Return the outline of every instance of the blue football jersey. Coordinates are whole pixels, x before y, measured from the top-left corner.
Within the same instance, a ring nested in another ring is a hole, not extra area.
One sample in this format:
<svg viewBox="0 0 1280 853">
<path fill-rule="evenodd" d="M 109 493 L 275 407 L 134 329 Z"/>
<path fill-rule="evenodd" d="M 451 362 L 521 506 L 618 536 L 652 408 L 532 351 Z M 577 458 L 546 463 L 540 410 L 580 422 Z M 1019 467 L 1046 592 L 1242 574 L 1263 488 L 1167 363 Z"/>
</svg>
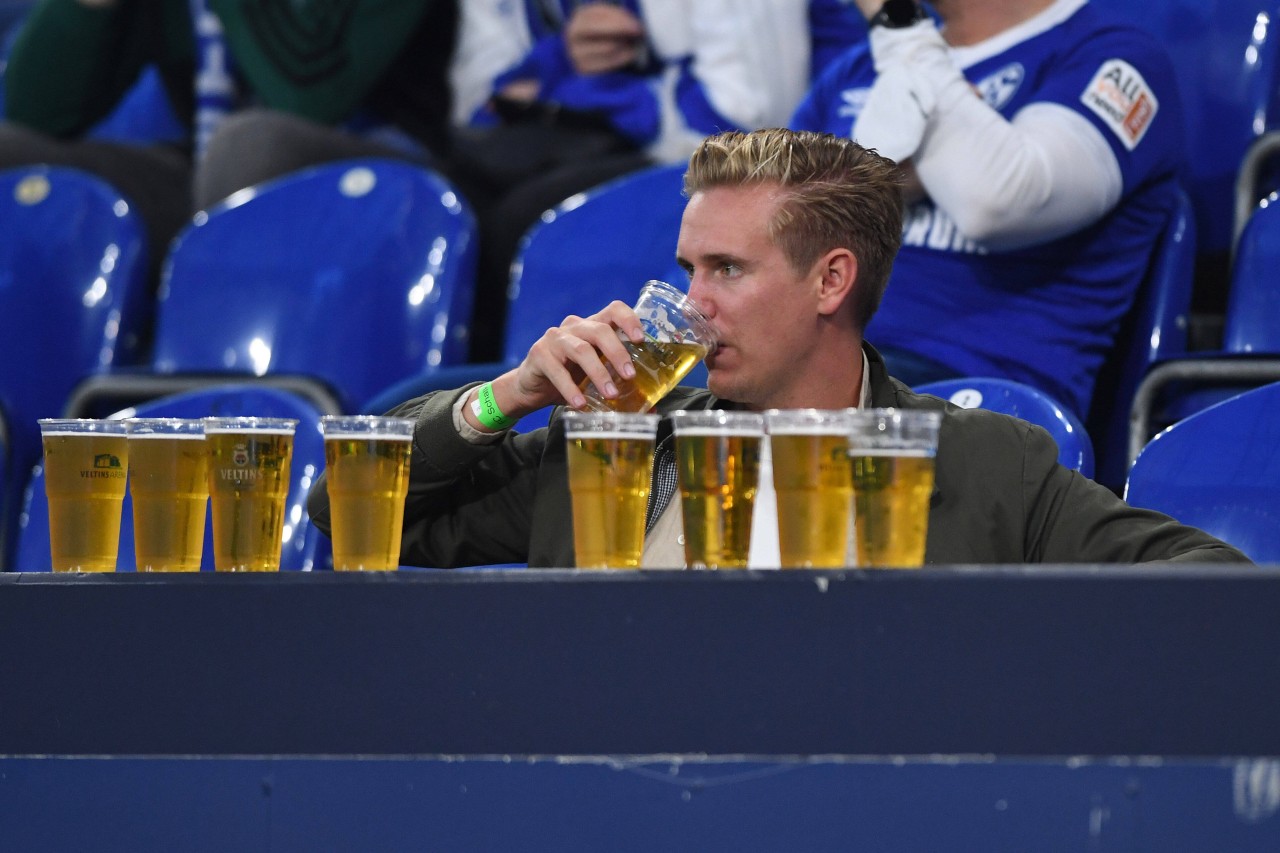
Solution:
<svg viewBox="0 0 1280 853">
<path fill-rule="evenodd" d="M 1068 236 L 1014 251 L 991 251 L 959 232 L 951 218 L 927 198 L 907 209 L 901 248 L 881 307 L 865 333 L 869 342 L 919 353 L 969 376 L 1003 376 L 1040 387 L 1082 416 L 1087 413 L 1096 375 L 1143 278 L 1156 241 L 1174 209 L 1178 177 L 1184 163 L 1183 119 L 1171 63 L 1156 39 L 1092 5 L 1062 0 L 1041 16 L 982 45 L 959 52 L 963 73 L 979 95 L 1007 120 L 1032 103 L 1055 103 L 1086 117 L 1108 141 L 1121 170 L 1124 191 L 1118 205 L 1100 220 Z M 816 83 L 792 119 L 792 127 L 850 136 L 875 75 L 869 47 L 865 41 L 845 52 Z M 1089 180 L 1090 163 L 1079 163 L 1080 180 Z"/>
</svg>

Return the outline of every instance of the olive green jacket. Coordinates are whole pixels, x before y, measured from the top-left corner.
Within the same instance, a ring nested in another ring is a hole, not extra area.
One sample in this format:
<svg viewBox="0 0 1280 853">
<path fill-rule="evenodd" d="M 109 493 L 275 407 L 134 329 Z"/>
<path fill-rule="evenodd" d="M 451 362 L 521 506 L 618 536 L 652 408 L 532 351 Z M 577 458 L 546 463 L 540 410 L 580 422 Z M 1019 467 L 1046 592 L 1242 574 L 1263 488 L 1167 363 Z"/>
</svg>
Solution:
<svg viewBox="0 0 1280 853">
<path fill-rule="evenodd" d="M 873 406 L 943 410 L 925 559 L 928 564 L 1121 563 L 1173 560 L 1192 562 L 1248 561 L 1242 553 L 1205 533 L 1156 512 L 1129 507 L 1106 488 L 1057 463 L 1057 445 L 1045 430 L 1018 419 L 980 409 L 961 409 L 933 396 L 917 394 L 887 374 L 882 357 L 867 345 Z M 398 406 L 391 414 L 417 419 L 402 551 L 402 565 L 442 567 L 520 562 L 539 567 L 572 567 L 574 561 L 563 424 L 557 409 L 546 428 L 525 434 L 509 433 L 495 444 L 479 445 L 464 440 L 453 426 L 452 407 L 467 388 L 430 394 Z M 658 411 L 735 407 L 702 389 L 678 388 L 658 405 Z M 328 503 L 322 478 L 313 490 L 309 508 L 314 521 L 328 533 Z"/>
</svg>

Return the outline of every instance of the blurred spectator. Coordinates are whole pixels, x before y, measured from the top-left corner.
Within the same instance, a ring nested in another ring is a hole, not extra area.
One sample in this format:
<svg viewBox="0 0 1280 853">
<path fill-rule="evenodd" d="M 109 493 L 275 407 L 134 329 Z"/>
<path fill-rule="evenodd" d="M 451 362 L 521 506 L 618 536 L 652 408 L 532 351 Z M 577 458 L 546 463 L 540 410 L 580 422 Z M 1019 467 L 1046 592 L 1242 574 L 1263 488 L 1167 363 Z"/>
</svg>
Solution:
<svg viewBox="0 0 1280 853">
<path fill-rule="evenodd" d="M 909 184 L 903 244 L 881 306 L 866 332 L 896 376 L 911 385 L 953 376 L 1001 376 L 1038 386 L 1085 417 L 1098 371 L 1144 275 L 1154 244 L 1174 205 L 1184 155 L 1181 108 L 1170 61 L 1155 39 L 1085 0 L 937 0 L 933 5 L 941 28 L 912 0 L 855 0 L 871 24 L 869 40 L 848 50 L 815 85 L 791 121 L 792 127 L 847 135 L 904 165 Z"/>
<path fill-rule="evenodd" d="M 79 167 L 103 176 L 133 202 L 147 223 L 155 263 L 162 259 L 165 246 L 195 210 L 209 206 L 238 189 L 309 165 L 352 156 L 397 156 L 428 163 L 447 152 L 450 101 L 447 77 L 456 30 L 457 0 L 345 0 L 306 3 L 267 0 L 41 0 L 29 14 L 13 46 L 5 78 L 8 123 L 0 126 L 0 167 L 42 162 Z M 190 133 L 176 143 L 132 144 L 88 138 L 91 128 L 114 110 L 147 67 L 158 72 L 168 102 L 154 108 L 171 109 Z"/>
<path fill-rule="evenodd" d="M 705 135 L 728 129 L 748 129 L 785 123 L 818 70 L 864 30 L 860 16 L 847 0 L 467 0 L 463 3 L 457 55 L 452 74 L 455 122 L 465 126 L 455 150 L 463 190 L 479 209 L 483 237 L 472 354 L 479 361 L 500 356 L 509 267 L 523 234 L 543 211 L 577 192 L 652 163 L 684 161 Z"/>
</svg>

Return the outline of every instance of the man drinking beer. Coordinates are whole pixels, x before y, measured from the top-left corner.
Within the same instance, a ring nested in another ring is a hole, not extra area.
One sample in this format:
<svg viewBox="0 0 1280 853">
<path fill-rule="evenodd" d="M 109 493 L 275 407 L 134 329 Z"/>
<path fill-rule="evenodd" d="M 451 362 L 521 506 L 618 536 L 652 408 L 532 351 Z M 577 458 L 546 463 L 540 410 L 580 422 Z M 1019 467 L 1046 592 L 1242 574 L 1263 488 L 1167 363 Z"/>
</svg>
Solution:
<svg viewBox="0 0 1280 853">
<path fill-rule="evenodd" d="M 1129 507 L 1106 488 L 1057 463 L 1057 449 L 1046 431 L 1020 420 L 981 410 L 961 410 L 937 398 L 917 394 L 888 375 L 876 349 L 863 341 L 863 330 L 878 306 L 900 242 L 902 221 L 898 171 L 893 162 L 845 138 L 817 133 L 772 129 L 710 136 L 694 153 L 685 179 L 686 204 L 676 256 L 689 275 L 689 296 L 714 326 L 718 345 L 707 357 L 708 389 L 676 388 L 655 406 L 660 415 L 679 409 L 769 409 L 879 407 L 944 411 L 937 444 L 935 486 L 929 510 L 925 563 L 1141 562 L 1158 560 L 1239 561 L 1245 555 L 1215 538 L 1156 513 Z M 519 366 L 485 384 L 427 394 L 397 407 L 393 414 L 417 420 L 411 479 L 405 514 L 401 564 L 436 567 L 518 562 L 550 568 L 574 566 L 562 407 L 585 407 L 581 384 L 587 378 L 609 398 L 619 395 L 608 366 L 625 382 L 635 374 L 621 336 L 637 344 L 644 338 L 633 309 L 616 301 L 588 317 L 570 316 L 535 343 Z M 679 501 L 670 501 L 675 479 L 665 420 L 658 436 L 642 566 L 682 567 Z M 522 435 L 508 429 L 516 419 L 546 406 L 555 406 L 547 427 Z M 328 505 L 322 479 L 311 498 L 312 518 L 327 531 Z"/>
</svg>

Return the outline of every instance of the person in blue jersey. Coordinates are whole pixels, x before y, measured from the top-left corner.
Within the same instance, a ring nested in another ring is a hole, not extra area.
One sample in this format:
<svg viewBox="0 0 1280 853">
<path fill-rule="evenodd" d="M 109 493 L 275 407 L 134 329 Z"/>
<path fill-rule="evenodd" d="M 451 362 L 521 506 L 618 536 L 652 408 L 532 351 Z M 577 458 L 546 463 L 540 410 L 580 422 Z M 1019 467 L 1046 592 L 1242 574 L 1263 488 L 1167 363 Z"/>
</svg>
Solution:
<svg viewBox="0 0 1280 853">
<path fill-rule="evenodd" d="M 871 26 L 868 40 L 849 49 L 817 81 L 791 120 L 791 127 L 846 135 L 900 163 L 907 176 L 903 245 L 879 310 L 867 331 L 897 377 L 911 385 L 953 376 L 1002 376 L 1040 387 L 1084 418 L 1088 412 L 1097 374 L 1143 278 L 1155 241 L 1173 212 L 1184 155 L 1183 117 L 1170 61 L 1154 38 L 1085 0 L 935 0 L 931 17 L 913 0 L 855 0 Z"/>
<path fill-rule="evenodd" d="M 510 264 L 524 233 L 543 211 L 575 193 L 651 164 L 685 161 L 704 136 L 724 130 L 784 125 L 820 69 L 866 30 L 850 0 L 469 0 L 463 6 L 452 77 L 455 124 L 461 126 L 455 159 L 464 194 L 475 203 L 481 224 L 480 266 L 473 337 L 473 358 L 490 361 L 500 354 Z"/>
</svg>

